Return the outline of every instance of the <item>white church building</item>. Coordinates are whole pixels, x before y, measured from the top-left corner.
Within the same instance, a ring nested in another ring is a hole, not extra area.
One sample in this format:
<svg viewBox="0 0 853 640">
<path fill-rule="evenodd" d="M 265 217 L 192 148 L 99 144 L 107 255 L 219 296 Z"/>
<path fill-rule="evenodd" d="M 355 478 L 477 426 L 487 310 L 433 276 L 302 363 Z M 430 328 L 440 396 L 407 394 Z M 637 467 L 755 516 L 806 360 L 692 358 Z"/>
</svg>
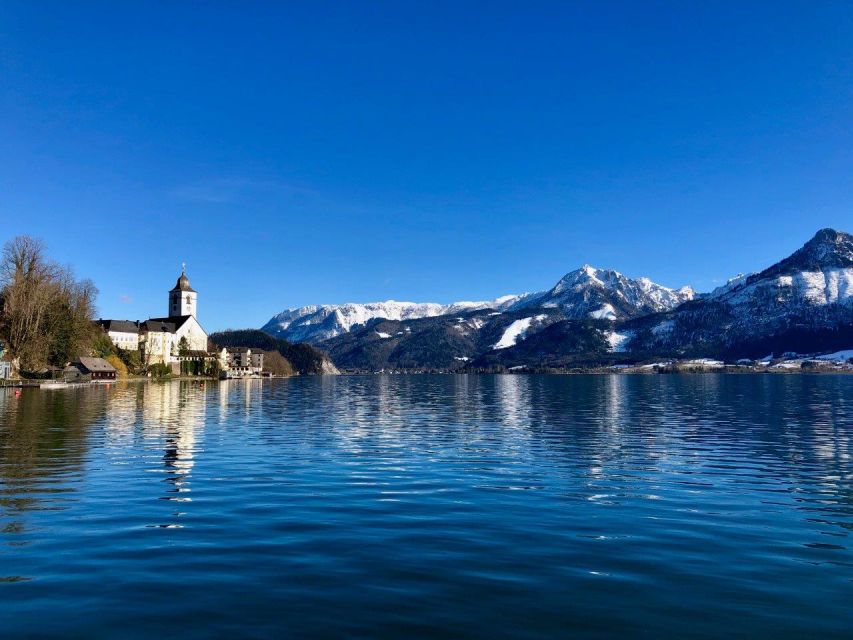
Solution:
<svg viewBox="0 0 853 640">
<path fill-rule="evenodd" d="M 123 320 L 103 320 L 99 321 L 113 343 L 119 348 L 139 351 L 142 361 L 145 365 L 158 364 L 172 364 L 189 355 L 207 355 L 208 337 L 197 318 L 197 293 L 191 286 L 184 266 L 174 288 L 169 291 L 168 315 L 139 322 Z"/>
</svg>

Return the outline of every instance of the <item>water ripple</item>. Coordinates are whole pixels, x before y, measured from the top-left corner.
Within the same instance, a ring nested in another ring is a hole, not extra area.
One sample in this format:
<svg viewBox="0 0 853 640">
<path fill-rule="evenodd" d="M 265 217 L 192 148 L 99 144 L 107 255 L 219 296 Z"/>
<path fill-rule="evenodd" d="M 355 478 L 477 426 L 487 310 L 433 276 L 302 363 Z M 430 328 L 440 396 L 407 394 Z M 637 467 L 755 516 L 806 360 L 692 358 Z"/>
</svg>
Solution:
<svg viewBox="0 0 853 640">
<path fill-rule="evenodd" d="M 842 376 L 346 376 L 215 383 L 130 383 L 53 393 L 25 390 L 18 396 L 0 389 L 0 624 L 5 636 L 145 637 L 179 632 L 181 636 L 476 637 L 632 636 L 849 637 L 853 596 L 853 378 Z"/>
</svg>

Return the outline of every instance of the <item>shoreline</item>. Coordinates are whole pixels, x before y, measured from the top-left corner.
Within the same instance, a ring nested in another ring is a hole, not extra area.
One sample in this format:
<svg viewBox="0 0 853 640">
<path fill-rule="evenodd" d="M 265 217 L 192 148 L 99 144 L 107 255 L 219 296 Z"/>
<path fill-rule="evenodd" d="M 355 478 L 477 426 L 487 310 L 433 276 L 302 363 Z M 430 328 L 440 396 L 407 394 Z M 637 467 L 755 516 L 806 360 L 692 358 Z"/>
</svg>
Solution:
<svg viewBox="0 0 853 640">
<path fill-rule="evenodd" d="M 853 375 L 853 368 L 843 369 L 802 370 L 798 369 L 747 369 L 731 367 L 714 369 L 697 369 L 674 371 L 643 370 L 636 368 L 625 370 L 599 369 L 555 371 L 511 371 L 495 372 L 398 370 L 392 371 L 343 371 L 338 374 L 317 374 L 321 376 L 440 376 L 455 375 L 488 376 L 575 376 L 592 375 L 597 376 L 614 375 L 618 376 L 705 375 L 711 374 L 736 376 L 749 375 L 796 375 L 815 376 L 838 375 Z M 72 382 L 30 381 L 26 380 L 16 381 L 5 380 L 0 383 L 0 389 L 28 389 L 60 390 L 99 387 L 108 387 L 121 383 L 165 383 L 186 381 L 199 383 L 244 381 L 249 380 L 283 380 L 292 378 L 313 376 L 283 376 L 263 378 L 238 378 L 225 380 L 208 377 L 197 377 L 177 376 L 172 378 L 129 377 L 108 381 Z"/>
<path fill-rule="evenodd" d="M 102 380 L 79 382 L 70 382 L 47 380 L 28 379 L 10 380 L 0 380 L 0 390 L 7 388 L 14 389 L 28 388 L 41 389 L 63 389 L 108 386 L 121 383 L 165 383 L 179 381 L 186 381 L 203 383 L 212 382 L 223 382 L 249 380 L 272 380 L 285 379 L 299 376 L 271 376 L 255 378 L 235 378 L 223 379 L 206 376 L 177 376 L 161 378 L 155 378 L 144 376 L 129 376 L 110 380 Z"/>
<path fill-rule="evenodd" d="M 758 370 L 745 371 L 741 370 L 714 369 L 664 372 L 653 371 L 623 370 L 598 370 L 566 371 L 533 371 L 489 372 L 453 371 L 404 371 L 406 370 L 372 372 L 344 371 L 336 375 L 349 376 L 397 375 L 484 375 L 501 376 L 524 375 L 570 376 L 579 375 L 619 375 L 642 376 L 665 375 L 700 375 L 711 374 L 736 375 L 853 375 L 853 369 L 838 369 L 801 371 L 797 370 L 778 370 L 774 371 Z"/>
</svg>

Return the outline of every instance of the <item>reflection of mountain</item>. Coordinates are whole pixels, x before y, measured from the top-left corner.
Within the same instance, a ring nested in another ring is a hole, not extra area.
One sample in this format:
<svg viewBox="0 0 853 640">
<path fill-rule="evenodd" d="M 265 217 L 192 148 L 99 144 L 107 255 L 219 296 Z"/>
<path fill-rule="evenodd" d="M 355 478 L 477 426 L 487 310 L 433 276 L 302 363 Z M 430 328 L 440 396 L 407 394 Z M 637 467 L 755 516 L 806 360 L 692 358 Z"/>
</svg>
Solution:
<svg viewBox="0 0 853 640">
<path fill-rule="evenodd" d="M 817 463 L 837 470 L 852 442 L 834 426 L 843 423 L 846 406 L 843 385 L 797 377 L 643 376 L 359 376 L 353 377 L 291 380 L 280 403 L 273 391 L 265 407 L 274 407 L 282 428 L 298 428 L 304 443 L 340 460 L 366 455 L 378 456 L 392 465 L 402 455 L 407 461 L 423 459 L 424 464 L 456 463 L 461 452 L 486 460 L 509 459 L 541 465 L 543 458 L 551 459 L 569 483 L 577 476 L 581 491 L 594 495 L 629 490 L 635 478 L 707 472 L 707 465 L 759 458 L 778 468 L 779 477 L 805 483 L 810 474 L 797 470 Z"/>
<path fill-rule="evenodd" d="M 533 408 L 531 405 L 529 388 L 530 382 L 529 378 L 525 376 L 500 376 L 495 378 L 496 392 L 496 397 L 500 410 L 502 423 L 508 426 L 519 427 L 530 425 L 530 413 Z"/>
</svg>

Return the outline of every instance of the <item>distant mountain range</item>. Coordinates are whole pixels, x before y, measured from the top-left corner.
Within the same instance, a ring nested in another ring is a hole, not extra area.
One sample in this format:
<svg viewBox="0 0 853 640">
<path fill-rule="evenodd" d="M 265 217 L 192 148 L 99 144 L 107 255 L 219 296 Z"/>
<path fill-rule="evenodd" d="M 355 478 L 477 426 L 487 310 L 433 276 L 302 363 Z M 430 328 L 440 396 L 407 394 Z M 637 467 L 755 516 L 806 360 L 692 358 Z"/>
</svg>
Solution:
<svg viewBox="0 0 853 640">
<path fill-rule="evenodd" d="M 362 327 L 374 319 L 407 320 L 425 318 L 485 309 L 505 310 L 525 297 L 511 295 L 487 302 L 458 302 L 449 304 L 401 302 L 390 300 L 382 302 L 362 303 L 350 303 L 338 305 L 314 305 L 285 310 L 272 318 L 262 329 L 272 335 L 293 342 L 306 342 L 315 344 Z"/>
<path fill-rule="evenodd" d="M 567 274 L 549 291 L 503 296 L 494 300 L 476 302 L 464 301 L 447 304 L 388 301 L 368 303 L 350 303 L 339 305 L 315 305 L 286 310 L 273 317 L 261 330 L 291 342 L 306 342 L 316 344 L 360 328 L 375 320 L 413 320 L 488 310 L 501 312 L 541 308 L 559 309 L 568 317 L 619 320 L 672 309 L 695 295 L 689 286 L 675 290 L 656 284 L 646 278 L 632 280 L 613 270 L 602 270 L 586 265 Z"/>
<path fill-rule="evenodd" d="M 542 292 L 508 296 L 485 302 L 459 302 L 448 305 L 398 302 L 314 306 L 287 310 L 275 316 L 262 329 L 267 333 L 294 342 L 307 341 L 328 352 L 339 368 L 369 370 L 396 368 L 419 369 L 478 369 L 500 367 L 566 367 L 638 362 L 664 357 L 755 358 L 782 351 L 814 352 L 853 348 L 853 235 L 824 228 L 794 254 L 759 273 L 738 276 L 710 293 L 697 295 L 691 288 L 669 289 L 644 278 L 632 279 L 617 272 L 585 266 L 566 274 L 553 288 Z"/>
</svg>

